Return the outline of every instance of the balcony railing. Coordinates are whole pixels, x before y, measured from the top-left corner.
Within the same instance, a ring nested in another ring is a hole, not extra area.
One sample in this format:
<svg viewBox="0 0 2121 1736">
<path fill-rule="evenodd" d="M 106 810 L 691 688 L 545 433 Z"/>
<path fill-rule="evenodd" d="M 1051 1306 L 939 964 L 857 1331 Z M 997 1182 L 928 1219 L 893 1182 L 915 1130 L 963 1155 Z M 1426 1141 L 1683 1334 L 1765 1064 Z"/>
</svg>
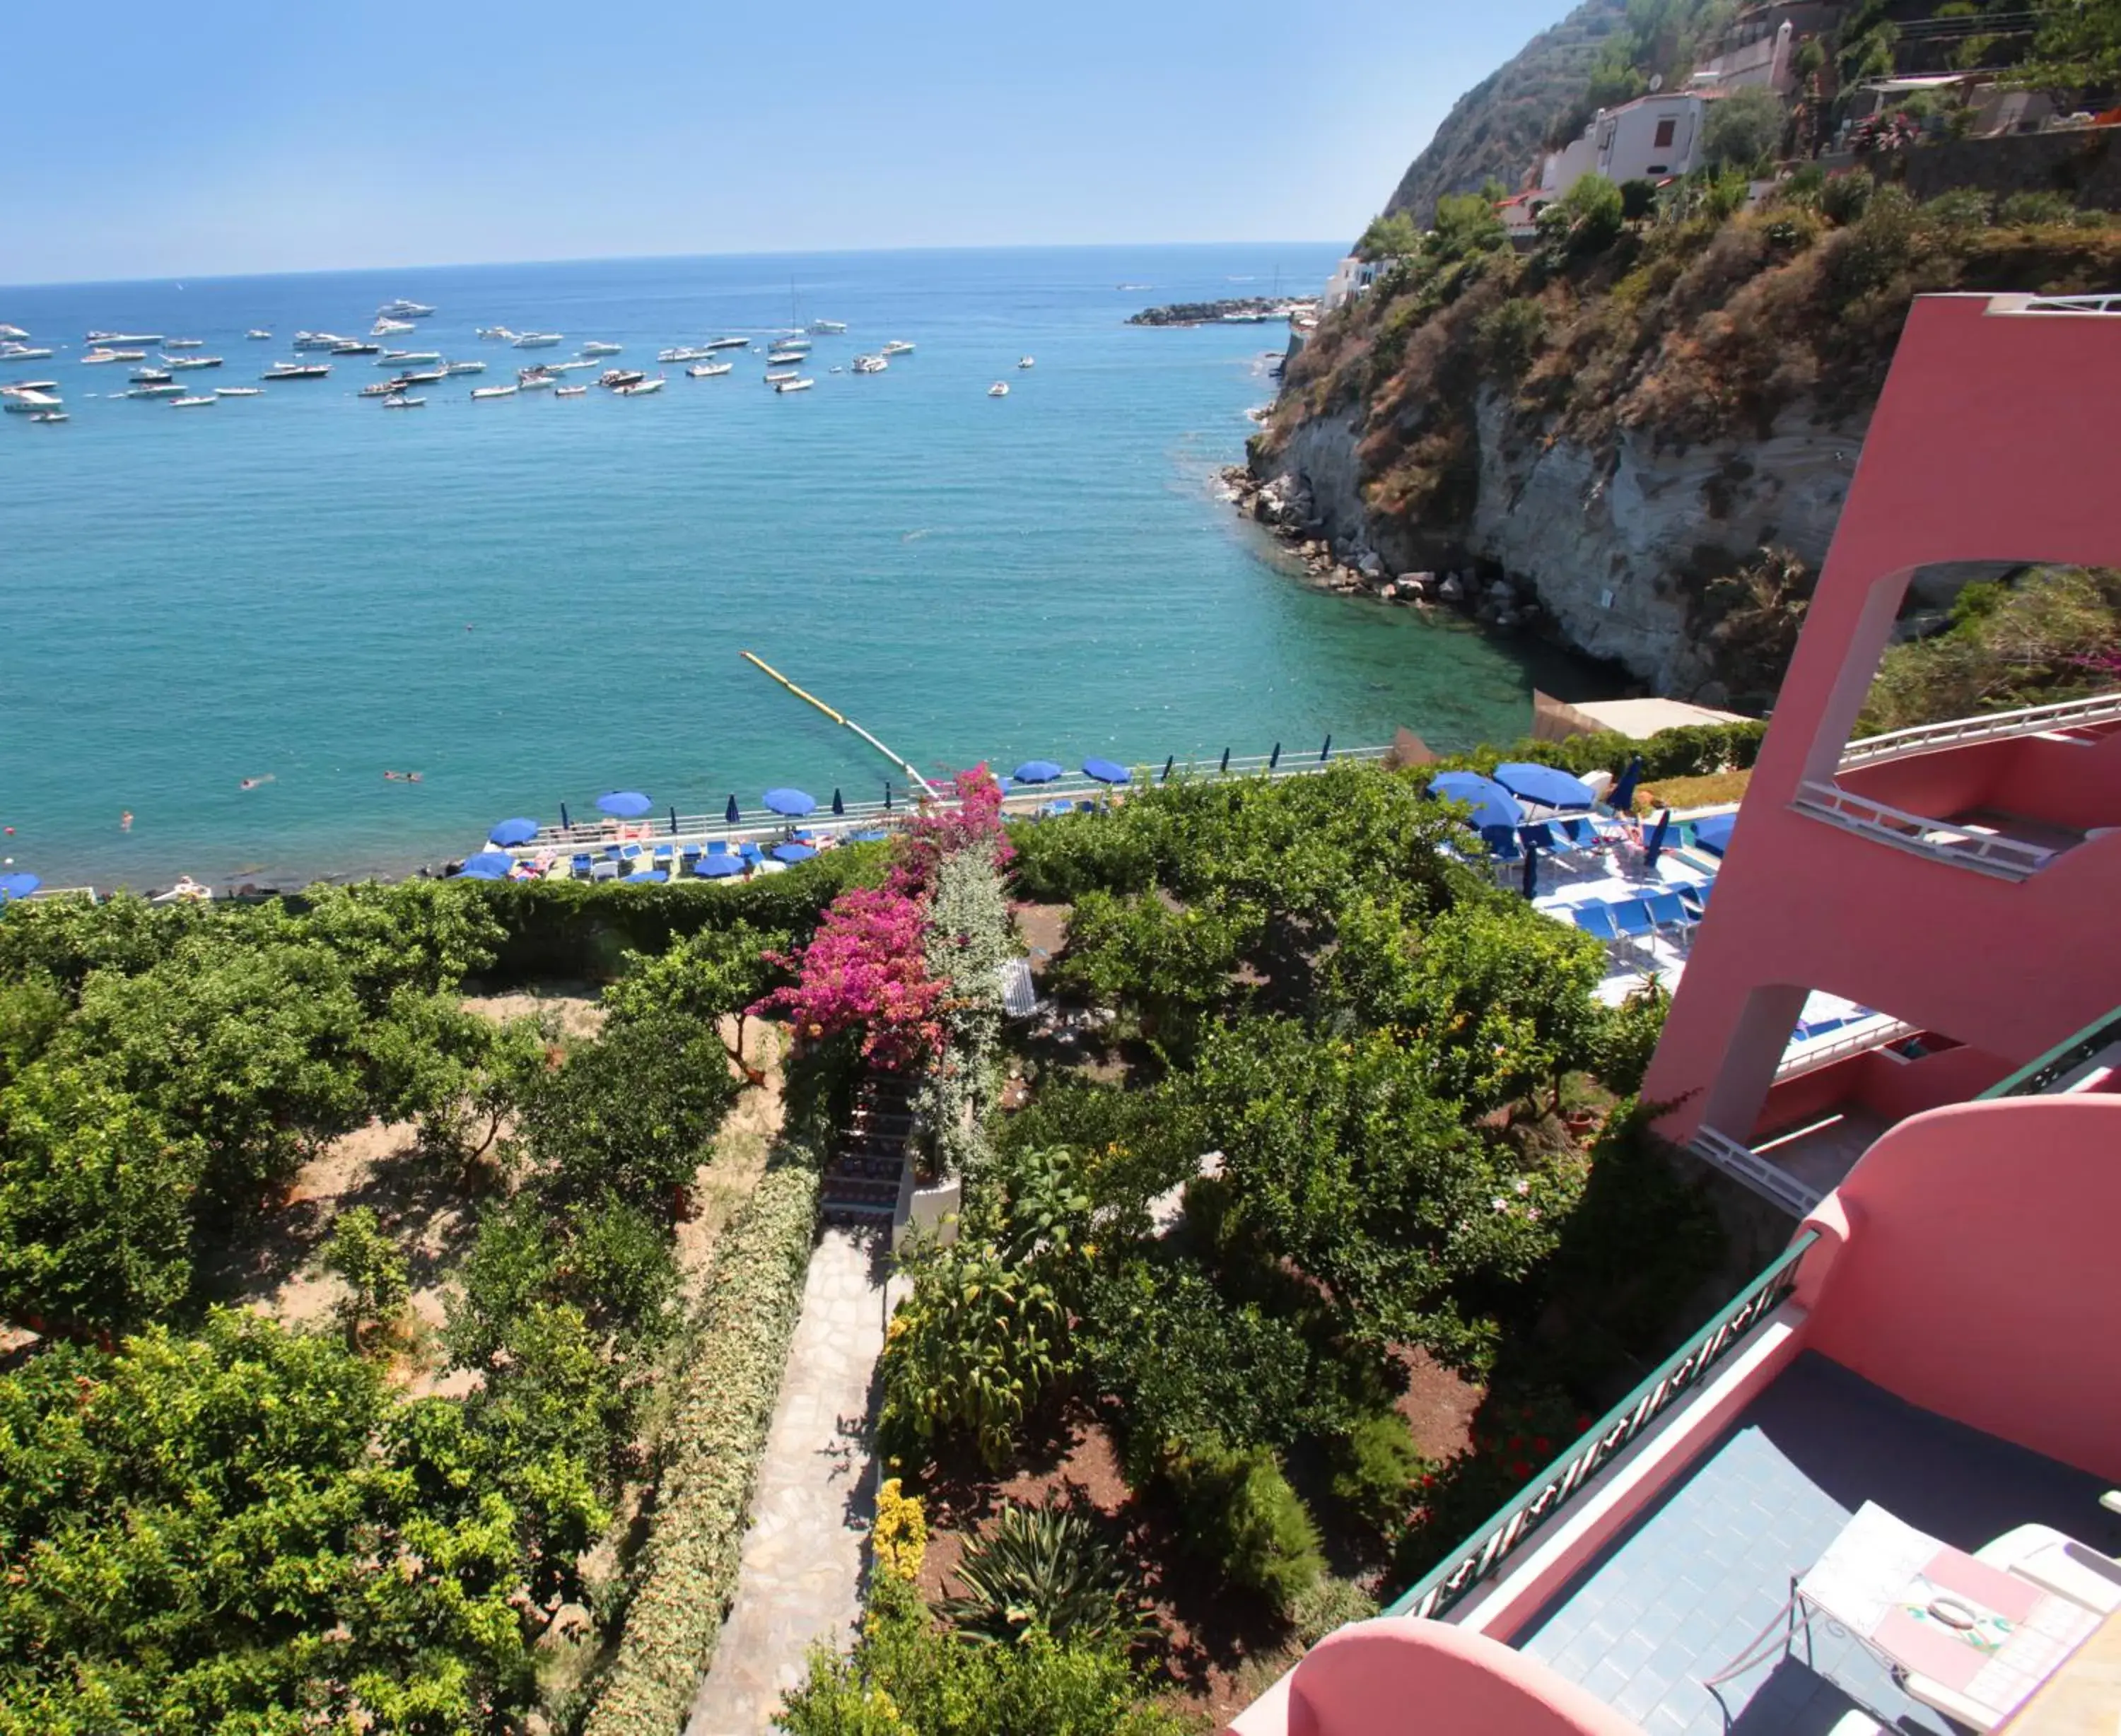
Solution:
<svg viewBox="0 0 2121 1736">
<path fill-rule="evenodd" d="M 1980 1094 L 1979 1101 L 2046 1094 L 2055 1090 L 2107 1050 L 2121 1047 L 2121 1009 L 2115 1010 Z"/>
<path fill-rule="evenodd" d="M 2056 852 L 1992 833 L 1974 831 L 1900 809 L 1829 784 L 1808 780 L 1799 785 L 1795 807 L 1820 820 L 1910 853 L 2011 881 L 2024 881 L 2046 865 Z"/>
<path fill-rule="evenodd" d="M 1817 1236 L 1808 1230 L 1707 1324 L 1466 1541 L 1387 1608 L 1387 1614 L 1440 1619 L 1473 1590 L 1494 1575 L 1506 1561 L 1554 1518 L 1657 1418 L 1703 1382 L 1708 1371 L 1746 1340 L 1794 1290 L 1797 1266 Z"/>
<path fill-rule="evenodd" d="M 1801 1218 L 1811 1211 L 1822 1196 L 1820 1191 L 1805 1184 L 1778 1165 L 1717 1129 L 1705 1126 L 1699 1129 L 1688 1147 L 1697 1155 L 1772 1203 Z"/>
<path fill-rule="evenodd" d="M 1878 1024 L 1867 1023 L 1830 1041 L 1807 1047 L 1796 1056 L 1787 1056 L 1778 1066 L 1774 1080 L 1778 1084 L 1816 1072 L 1856 1055 L 1883 1048 L 1915 1033 L 1918 1027 L 1896 1019 Z"/>
<path fill-rule="evenodd" d="M 2081 699 L 1914 727 L 1852 741 L 1843 752 L 1839 766 L 1844 770 L 1968 743 L 2043 733 L 2055 729 L 2121 719 L 2121 691 Z"/>
<path fill-rule="evenodd" d="M 2077 296 L 2033 297 L 2019 305 L 1995 310 L 2012 315 L 2035 314 L 2121 314 L 2121 295 L 2084 295 Z"/>
</svg>

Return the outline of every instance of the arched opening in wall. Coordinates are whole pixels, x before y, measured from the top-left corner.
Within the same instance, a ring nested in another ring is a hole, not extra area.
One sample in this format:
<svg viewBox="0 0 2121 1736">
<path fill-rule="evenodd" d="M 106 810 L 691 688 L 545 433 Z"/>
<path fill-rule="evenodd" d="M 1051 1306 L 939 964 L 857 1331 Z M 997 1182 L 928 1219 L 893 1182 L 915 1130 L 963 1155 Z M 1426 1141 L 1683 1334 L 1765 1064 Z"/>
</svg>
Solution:
<svg viewBox="0 0 2121 1736">
<path fill-rule="evenodd" d="M 1755 989 L 1707 1095 L 1704 1119 L 1694 1144 L 1700 1155 L 1788 1208 L 1803 1208 L 1838 1185 L 1862 1153 L 1895 1124 L 1923 1110 L 1970 1100 L 2010 1075 L 2011 1063 L 1893 1008 L 1872 1006 L 1831 989 L 1783 982 Z"/>
<path fill-rule="evenodd" d="M 1984 562 L 1932 565 L 1880 583 L 1862 631 L 1850 645 L 1834 710 L 1848 721 L 1837 736 L 1816 743 L 1797 805 L 1825 818 L 1915 852 L 2021 880 L 2105 831 L 2121 827 L 2121 571 L 2073 566 Z"/>
</svg>

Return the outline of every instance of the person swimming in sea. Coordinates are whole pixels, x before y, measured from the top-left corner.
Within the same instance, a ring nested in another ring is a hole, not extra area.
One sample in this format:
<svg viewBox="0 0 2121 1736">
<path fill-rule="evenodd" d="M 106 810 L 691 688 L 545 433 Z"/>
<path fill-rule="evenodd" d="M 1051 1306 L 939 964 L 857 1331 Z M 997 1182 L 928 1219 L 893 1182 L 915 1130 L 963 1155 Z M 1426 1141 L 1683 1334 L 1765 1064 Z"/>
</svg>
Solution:
<svg viewBox="0 0 2121 1736">
<path fill-rule="evenodd" d="M 260 776 L 243 778 L 240 782 L 239 789 L 247 791 L 274 780 L 274 775 L 267 774 Z"/>
</svg>

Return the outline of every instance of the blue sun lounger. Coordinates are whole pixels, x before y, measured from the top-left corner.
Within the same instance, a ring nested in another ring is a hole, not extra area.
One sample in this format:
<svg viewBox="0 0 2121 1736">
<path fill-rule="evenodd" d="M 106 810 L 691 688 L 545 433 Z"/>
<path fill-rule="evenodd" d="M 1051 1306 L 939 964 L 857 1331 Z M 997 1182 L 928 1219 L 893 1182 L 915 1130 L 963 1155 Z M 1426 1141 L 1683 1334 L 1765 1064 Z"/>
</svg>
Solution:
<svg viewBox="0 0 2121 1736">
<path fill-rule="evenodd" d="M 1615 927 L 1611 915 L 1602 904 L 1587 904 L 1574 907 L 1570 913 L 1575 924 L 1580 930 L 1610 944 L 1617 943 L 1621 938 Z"/>
</svg>

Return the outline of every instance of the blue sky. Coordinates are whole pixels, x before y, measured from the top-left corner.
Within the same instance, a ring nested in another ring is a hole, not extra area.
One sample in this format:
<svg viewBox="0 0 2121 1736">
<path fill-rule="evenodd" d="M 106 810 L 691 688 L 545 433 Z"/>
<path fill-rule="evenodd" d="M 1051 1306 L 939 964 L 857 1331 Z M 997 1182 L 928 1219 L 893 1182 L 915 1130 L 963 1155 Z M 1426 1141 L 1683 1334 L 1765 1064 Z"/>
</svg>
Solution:
<svg viewBox="0 0 2121 1736">
<path fill-rule="evenodd" d="M 0 105 L 0 283 L 642 254 L 1116 241 L 1330 239 L 1352 235 L 1379 206 L 1455 97 L 1567 9 L 1568 0 L 1072 0 L 1054 6 L 1005 0 L 816 0 L 748 13 L 690 0 L 347 2 L 344 0 L 108 0 L 78 11 L 45 0 L 12 0 L 4 36 L 8 95 Z"/>
</svg>

